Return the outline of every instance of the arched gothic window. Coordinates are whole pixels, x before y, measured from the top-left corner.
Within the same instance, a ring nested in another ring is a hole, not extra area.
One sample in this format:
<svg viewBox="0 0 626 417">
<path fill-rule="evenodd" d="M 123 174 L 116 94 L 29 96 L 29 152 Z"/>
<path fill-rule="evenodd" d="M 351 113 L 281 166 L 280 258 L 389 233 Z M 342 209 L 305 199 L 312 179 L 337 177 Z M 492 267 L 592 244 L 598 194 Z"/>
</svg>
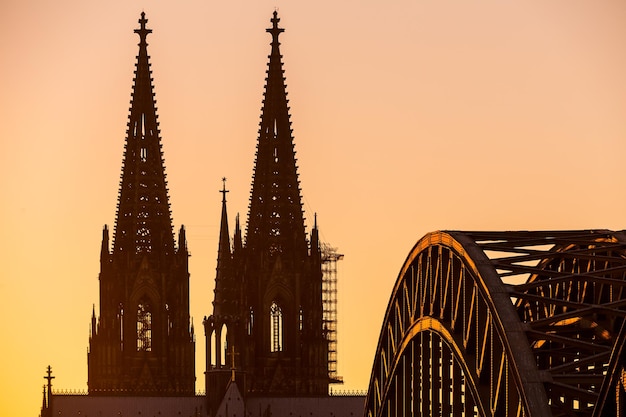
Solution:
<svg viewBox="0 0 626 417">
<path fill-rule="evenodd" d="M 217 342 L 217 337 L 216 333 L 217 333 L 215 329 L 211 329 L 213 330 L 210 330 L 210 346 L 207 346 L 207 349 L 210 350 L 210 369 L 214 368 L 218 366 L 217 359 L 217 349 L 219 348 L 219 344 Z"/>
<path fill-rule="evenodd" d="M 227 362 L 228 348 L 228 328 L 226 324 L 223 324 L 221 328 L 220 335 L 220 341 L 221 346 L 216 346 L 216 351 L 221 348 L 220 362 L 217 366 L 225 366 L 229 363 Z"/>
<path fill-rule="evenodd" d="M 152 315 L 150 306 L 144 299 L 138 304 L 137 313 L 137 351 L 143 351 L 150 352 L 152 349 Z"/>
<path fill-rule="evenodd" d="M 167 333 L 169 337 L 171 331 L 172 331 L 173 326 L 170 309 L 169 308 L 169 304 L 165 304 L 165 307 L 167 319 Z"/>
<path fill-rule="evenodd" d="M 252 335 L 254 324 L 254 311 L 252 307 L 249 307 L 249 316 L 248 320 L 247 333 L 248 335 Z"/>
<path fill-rule="evenodd" d="M 122 303 L 121 302 L 118 306 L 118 312 L 117 317 L 119 325 L 120 337 L 120 347 L 123 351 L 124 333 L 124 307 Z"/>
<path fill-rule="evenodd" d="M 283 350 L 283 315 L 281 307 L 275 302 L 272 302 L 270 309 L 270 338 L 271 342 L 270 349 L 271 352 L 279 352 Z"/>
</svg>

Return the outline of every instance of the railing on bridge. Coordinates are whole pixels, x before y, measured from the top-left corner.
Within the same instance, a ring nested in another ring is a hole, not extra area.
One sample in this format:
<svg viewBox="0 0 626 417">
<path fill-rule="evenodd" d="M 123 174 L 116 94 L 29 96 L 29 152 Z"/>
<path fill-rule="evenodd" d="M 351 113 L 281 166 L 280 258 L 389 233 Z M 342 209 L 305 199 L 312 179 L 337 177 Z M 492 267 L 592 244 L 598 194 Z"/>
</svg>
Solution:
<svg viewBox="0 0 626 417">
<path fill-rule="evenodd" d="M 52 390 L 52 394 L 56 396 L 85 396 L 89 395 L 88 389 L 70 389 L 56 388 Z M 117 389 L 119 390 L 106 390 L 106 392 L 110 392 L 112 396 L 118 395 L 130 392 L 132 391 L 130 390 Z M 195 396 L 197 397 L 206 395 L 205 391 L 196 391 Z M 136 394 L 140 396 L 142 394 Z"/>
</svg>

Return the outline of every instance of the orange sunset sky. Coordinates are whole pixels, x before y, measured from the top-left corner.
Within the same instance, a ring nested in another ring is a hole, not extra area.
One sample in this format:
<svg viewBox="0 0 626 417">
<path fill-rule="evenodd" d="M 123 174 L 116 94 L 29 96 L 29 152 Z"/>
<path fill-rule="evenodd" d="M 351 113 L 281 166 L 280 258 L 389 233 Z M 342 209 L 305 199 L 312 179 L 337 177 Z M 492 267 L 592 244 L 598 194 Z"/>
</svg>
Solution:
<svg viewBox="0 0 626 417">
<path fill-rule="evenodd" d="M 270 37 L 265 31 L 275 7 L 286 31 L 281 38 L 305 213 L 310 224 L 316 211 L 322 238 L 346 255 L 339 265 L 339 373 L 346 383 L 334 389 L 366 390 L 383 314 L 398 271 L 413 243 L 427 232 L 442 229 L 481 230 L 626 228 L 626 3 L 622 0 L 536 0 L 256 1 L 2 0 L 0 4 L 0 172 L 2 197 L 0 259 L 0 416 L 38 416 L 45 368 L 52 364 L 56 389 L 86 389 L 88 333 L 92 306 L 98 302 L 99 252 L 103 225 L 113 226 L 138 36 L 132 32 L 143 9 L 153 32 L 148 38 L 174 226 L 186 225 L 190 252 L 191 311 L 196 329 L 196 388 L 202 391 L 205 350 L 202 317 L 211 313 L 219 228 L 221 177 L 226 176 L 231 231 L 236 212 L 246 217 Z"/>
</svg>

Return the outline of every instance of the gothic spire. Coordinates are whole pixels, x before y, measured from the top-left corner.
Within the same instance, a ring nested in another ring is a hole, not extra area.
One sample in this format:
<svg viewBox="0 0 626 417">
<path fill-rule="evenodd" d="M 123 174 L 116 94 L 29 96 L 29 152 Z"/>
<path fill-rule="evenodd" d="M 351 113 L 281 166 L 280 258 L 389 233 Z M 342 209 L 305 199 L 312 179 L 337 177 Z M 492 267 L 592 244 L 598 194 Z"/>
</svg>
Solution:
<svg viewBox="0 0 626 417">
<path fill-rule="evenodd" d="M 222 178 L 223 187 L 220 191 L 222 194 L 222 204 L 221 221 L 218 251 L 218 260 L 217 258 L 218 272 L 220 267 L 224 267 L 229 261 L 231 256 L 229 232 L 227 212 L 226 201 L 226 193 L 230 191 L 225 188 L 226 178 Z"/>
<path fill-rule="evenodd" d="M 241 233 L 239 217 L 239 212 L 236 216 L 235 223 L 235 230 L 233 240 L 233 253 L 239 253 L 243 246 L 242 243 L 242 237 Z"/>
<path fill-rule="evenodd" d="M 109 254 L 109 236 L 108 225 L 104 225 L 102 236 L 101 251 L 101 261 L 102 261 L 106 260 Z"/>
<path fill-rule="evenodd" d="M 224 196 L 213 315 L 204 321 L 207 344 L 207 391 L 209 408 L 216 410 L 227 382 L 223 367 L 221 341 L 225 339 L 232 355 L 241 355 L 231 367 L 246 375 L 246 391 L 255 395 L 284 396 L 314 395 L 323 396 L 328 395 L 328 341 L 323 328 L 322 275 L 319 251 L 309 247 L 305 230 L 303 212 L 280 46 L 278 38 L 284 30 L 278 26 L 279 19 L 275 11 L 268 32 L 272 37 L 252 182 L 245 245 L 242 245 L 241 232 L 237 218 L 231 252 L 221 250 L 229 247 Z M 309 243 L 319 246 L 316 223 Z M 223 267 L 222 259 L 229 259 L 229 265 Z M 225 325 L 227 329 L 226 336 L 222 333 Z"/>
<path fill-rule="evenodd" d="M 246 247 L 254 252 L 259 251 L 267 252 L 271 255 L 282 252 L 287 247 L 293 248 L 295 252 L 304 255 L 307 249 L 303 215 L 287 95 L 278 37 L 285 30 L 278 27 L 279 19 L 274 11 L 271 28 L 267 29 L 272 38 L 260 126 L 249 211 L 246 241 Z"/>
<path fill-rule="evenodd" d="M 52 374 L 51 367 L 52 366 L 48 365 L 46 372 L 47 375 L 43 378 L 47 380 L 47 392 L 48 408 L 51 409 L 52 407 L 52 379 L 56 379 L 55 378 Z"/>
<path fill-rule="evenodd" d="M 314 213 L 314 225 L 311 232 L 311 253 L 314 254 L 319 254 L 320 250 L 319 233 L 319 231 L 317 223 L 317 213 Z"/>
<path fill-rule="evenodd" d="M 172 224 L 163 156 L 146 38 L 152 31 L 146 27 L 145 13 L 141 13 L 140 26 L 134 31 L 139 37 L 139 50 L 136 60 L 116 216 L 112 249 L 109 251 L 109 232 L 106 226 L 103 231 L 99 280 L 100 289 L 99 318 L 92 312 L 88 357 L 88 386 L 90 395 L 108 395 L 121 392 L 137 395 L 193 395 L 195 384 L 195 340 L 190 326 L 188 250 L 184 225 L 180 227 L 177 248 Z"/>
<path fill-rule="evenodd" d="M 153 31 L 146 28 L 147 20 L 143 11 L 139 22 L 141 27 L 135 30 L 140 39 L 134 81 L 122 171 L 115 228 L 113 255 L 123 254 L 155 253 L 162 254 L 173 253 L 174 239 L 160 135 L 159 125 L 156 112 L 156 101 L 154 96 L 147 44 L 147 35 Z"/>
<path fill-rule="evenodd" d="M 187 256 L 189 256 L 188 247 L 187 249 L 186 230 L 183 224 L 182 224 L 179 230 L 178 247 L 178 253 L 183 254 Z"/>
<path fill-rule="evenodd" d="M 47 386 L 43 385 L 43 391 L 42 408 L 42 417 L 44 417 L 44 412 L 48 409 L 46 399 L 46 387 Z"/>
<path fill-rule="evenodd" d="M 237 288 L 234 287 L 235 284 L 232 273 L 232 260 L 226 202 L 226 178 L 222 178 L 223 184 L 221 191 L 222 195 L 222 202 L 221 221 L 218 248 L 218 255 L 216 271 L 216 277 L 214 303 L 214 315 L 217 316 L 230 314 L 234 314 L 233 308 L 237 295 Z"/>
<path fill-rule="evenodd" d="M 95 310 L 95 304 L 93 304 L 92 309 L 91 325 L 90 330 L 90 338 L 94 337 L 97 332 L 97 322 Z"/>
</svg>

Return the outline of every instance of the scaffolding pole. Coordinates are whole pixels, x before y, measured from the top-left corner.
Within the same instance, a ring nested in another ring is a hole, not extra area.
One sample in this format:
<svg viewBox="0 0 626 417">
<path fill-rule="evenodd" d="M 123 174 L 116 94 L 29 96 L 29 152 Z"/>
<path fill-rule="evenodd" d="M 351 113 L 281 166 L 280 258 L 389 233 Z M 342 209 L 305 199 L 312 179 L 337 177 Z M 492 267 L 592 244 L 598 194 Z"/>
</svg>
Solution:
<svg viewBox="0 0 626 417">
<path fill-rule="evenodd" d="M 343 383 L 343 378 L 337 375 L 337 262 L 343 259 L 344 255 L 337 252 L 337 248 L 332 247 L 328 244 L 322 243 L 321 247 L 322 251 L 322 288 L 323 318 L 324 328 L 326 332 L 326 337 L 328 341 L 328 375 L 331 383 Z"/>
</svg>

